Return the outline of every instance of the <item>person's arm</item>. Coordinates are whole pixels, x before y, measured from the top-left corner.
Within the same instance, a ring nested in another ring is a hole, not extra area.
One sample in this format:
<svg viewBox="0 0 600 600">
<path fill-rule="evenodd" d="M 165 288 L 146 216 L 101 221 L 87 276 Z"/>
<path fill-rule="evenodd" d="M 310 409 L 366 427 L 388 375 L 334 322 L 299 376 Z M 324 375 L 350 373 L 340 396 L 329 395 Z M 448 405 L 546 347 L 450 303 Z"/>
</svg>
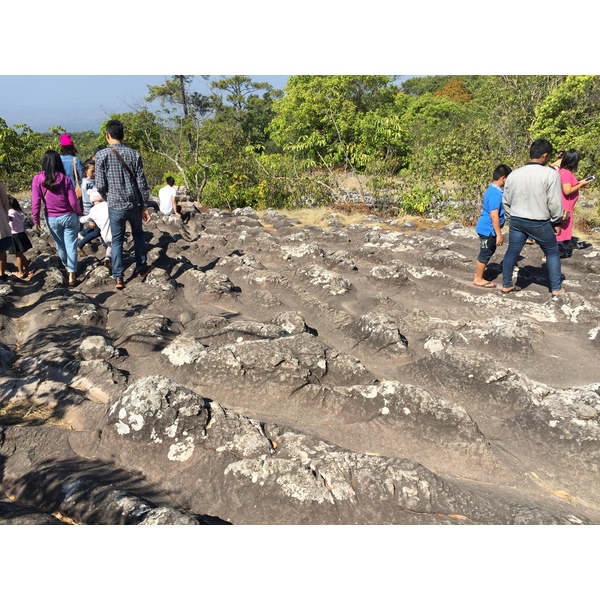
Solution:
<svg viewBox="0 0 600 600">
<path fill-rule="evenodd" d="M 503 245 L 503 238 L 501 229 L 499 213 L 499 209 L 489 211 L 490 215 L 493 229 L 496 236 L 496 245 L 499 246 Z"/>
<path fill-rule="evenodd" d="M 560 224 L 562 220 L 563 213 L 562 196 L 562 186 L 560 177 L 558 173 L 554 171 L 553 173 L 555 176 L 550 178 L 547 190 L 547 204 L 550 215 L 551 222 L 557 235 L 560 233 Z"/>
<path fill-rule="evenodd" d="M 107 158 L 104 156 L 96 158 L 95 169 L 95 176 L 94 180 L 96 188 L 102 197 L 106 200 L 108 191 L 107 177 L 106 172 L 106 164 Z"/>
<path fill-rule="evenodd" d="M 7 214 L 10 207 L 7 193 L 3 185 L 0 182 L 0 200 L 2 207 Z"/>
<path fill-rule="evenodd" d="M 562 189 L 564 196 L 568 196 L 576 191 L 592 182 L 590 181 L 586 181 L 585 179 L 580 181 L 574 185 L 570 182 L 562 183 Z"/>
<path fill-rule="evenodd" d="M 141 193 L 144 206 L 147 206 L 149 200 L 150 192 L 148 184 L 145 175 L 143 167 L 143 162 L 141 157 L 138 153 L 135 172 L 136 176 L 136 181 L 139 189 Z"/>
<path fill-rule="evenodd" d="M 171 197 L 173 210 L 174 214 L 177 214 L 177 203 L 176 201 L 177 197 L 177 193 L 174 189 Z"/>
<path fill-rule="evenodd" d="M 41 200 L 40 187 L 37 182 L 35 176 L 32 181 L 32 218 L 36 229 L 40 229 L 40 214 Z"/>
<path fill-rule="evenodd" d="M 512 199 L 512 194 L 511 190 L 508 186 L 508 178 L 507 180 L 502 197 L 502 203 L 504 210 L 506 216 L 510 217 L 510 210 Z"/>
<path fill-rule="evenodd" d="M 67 197 L 70 205 L 73 210 L 77 215 L 81 216 L 83 213 L 79 200 L 76 195 L 74 186 L 70 179 L 67 177 L 65 181 L 66 185 Z"/>
<path fill-rule="evenodd" d="M 143 223 L 148 223 L 151 218 L 147 205 L 149 199 L 150 193 L 149 187 L 143 169 L 143 162 L 141 157 L 138 153 L 136 168 L 136 181 L 141 194 L 143 202 L 142 211 L 142 219 Z"/>
</svg>

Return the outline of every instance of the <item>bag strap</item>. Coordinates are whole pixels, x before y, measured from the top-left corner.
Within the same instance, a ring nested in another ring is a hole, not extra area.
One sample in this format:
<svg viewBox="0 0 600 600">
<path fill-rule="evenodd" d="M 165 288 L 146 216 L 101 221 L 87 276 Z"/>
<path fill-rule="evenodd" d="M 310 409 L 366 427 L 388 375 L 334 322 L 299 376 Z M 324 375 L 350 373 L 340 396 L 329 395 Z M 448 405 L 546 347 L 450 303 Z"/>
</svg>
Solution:
<svg viewBox="0 0 600 600">
<path fill-rule="evenodd" d="M 121 155 L 114 147 L 110 146 L 111 151 L 113 151 L 118 158 L 122 164 L 134 181 L 136 181 L 134 174 L 126 163 Z"/>
<path fill-rule="evenodd" d="M 78 175 L 76 165 L 76 157 L 74 156 L 72 160 L 73 160 L 73 167 L 75 180 L 77 185 L 79 185 Z"/>
</svg>

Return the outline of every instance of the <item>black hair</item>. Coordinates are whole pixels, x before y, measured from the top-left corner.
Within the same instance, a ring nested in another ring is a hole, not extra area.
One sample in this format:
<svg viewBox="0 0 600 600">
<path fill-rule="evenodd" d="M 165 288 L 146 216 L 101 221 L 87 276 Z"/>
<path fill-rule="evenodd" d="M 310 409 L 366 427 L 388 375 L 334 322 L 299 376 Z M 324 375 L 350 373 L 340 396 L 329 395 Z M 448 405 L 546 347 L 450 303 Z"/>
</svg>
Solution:
<svg viewBox="0 0 600 600">
<path fill-rule="evenodd" d="M 91 156 L 94 156 L 99 152 L 107 147 L 106 145 L 100 145 L 93 149 L 93 155 Z"/>
<path fill-rule="evenodd" d="M 94 166 L 95 165 L 95 161 L 91 159 L 87 159 L 82 165 L 82 172 L 85 177 L 87 172 L 87 171 L 90 166 Z"/>
<path fill-rule="evenodd" d="M 56 173 L 63 173 L 66 177 L 66 173 L 60 155 L 55 150 L 47 150 L 43 156 L 42 161 L 42 171 L 44 172 L 45 178 L 43 184 L 48 190 L 56 187 Z"/>
<path fill-rule="evenodd" d="M 62 146 L 61 144 L 60 149 L 60 155 L 66 156 L 70 155 L 71 156 L 76 156 L 77 152 L 74 145 L 66 145 Z"/>
<path fill-rule="evenodd" d="M 576 171 L 579 163 L 581 159 L 581 155 L 579 151 L 575 149 L 570 149 L 564 153 L 561 163 L 560 167 L 564 169 L 568 170 L 572 172 Z"/>
<path fill-rule="evenodd" d="M 508 177 L 508 176 L 512 171 L 512 170 L 508 165 L 504 164 L 500 164 L 494 169 L 493 174 L 493 181 L 495 181 L 501 178 L 502 177 Z"/>
<path fill-rule="evenodd" d="M 539 159 L 542 155 L 546 153 L 551 156 L 553 149 L 551 144 L 549 141 L 540 138 L 533 141 L 530 148 L 530 159 Z"/>
<path fill-rule="evenodd" d="M 165 179 L 167 180 L 165 180 L 168 185 L 173 186 L 175 182 L 175 179 L 172 177 L 170 176 Z"/>
<path fill-rule="evenodd" d="M 107 122 L 106 127 L 106 132 L 114 139 L 120 141 L 124 140 L 124 128 L 123 123 L 115 119 L 112 119 Z"/>
<path fill-rule="evenodd" d="M 9 203 L 9 208 L 10 208 L 17 211 L 22 213 L 23 212 L 17 199 L 11 196 L 8 197 Z"/>
</svg>

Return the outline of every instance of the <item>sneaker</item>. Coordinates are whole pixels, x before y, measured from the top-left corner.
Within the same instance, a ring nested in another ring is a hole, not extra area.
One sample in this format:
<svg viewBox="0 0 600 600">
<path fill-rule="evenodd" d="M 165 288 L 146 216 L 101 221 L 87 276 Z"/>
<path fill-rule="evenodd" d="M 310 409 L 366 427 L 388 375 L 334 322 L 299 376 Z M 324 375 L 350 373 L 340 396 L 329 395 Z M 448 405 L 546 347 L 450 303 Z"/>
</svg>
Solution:
<svg viewBox="0 0 600 600">
<path fill-rule="evenodd" d="M 103 262 L 104 266 L 108 269 L 110 269 L 112 265 L 112 262 L 110 258 L 106 256 Z"/>
<path fill-rule="evenodd" d="M 119 290 L 121 290 L 125 288 L 125 285 L 123 277 L 118 277 L 116 280 L 116 284 L 115 288 Z"/>
</svg>

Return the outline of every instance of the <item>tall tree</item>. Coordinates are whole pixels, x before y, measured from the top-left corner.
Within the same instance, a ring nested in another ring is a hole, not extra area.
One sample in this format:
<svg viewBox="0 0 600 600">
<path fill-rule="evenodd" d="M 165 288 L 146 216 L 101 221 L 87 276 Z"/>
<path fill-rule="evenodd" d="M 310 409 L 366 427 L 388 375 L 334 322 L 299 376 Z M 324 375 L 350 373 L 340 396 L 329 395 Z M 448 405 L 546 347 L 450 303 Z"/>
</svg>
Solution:
<svg viewBox="0 0 600 600">
<path fill-rule="evenodd" d="M 190 89 L 195 76 L 176 75 L 166 80 L 164 84 L 152 86 L 148 86 L 149 93 L 146 99 L 149 103 L 157 99 L 163 108 L 166 108 L 166 114 L 177 123 L 184 131 L 188 141 L 190 152 L 194 152 L 194 134 L 202 120 L 212 112 L 211 103 L 208 97 Z M 209 76 L 200 76 L 207 80 Z M 170 111 L 167 107 L 174 109 Z"/>
<path fill-rule="evenodd" d="M 256 146 L 264 147 L 269 143 L 268 127 L 273 115 L 272 107 L 274 101 L 282 97 L 283 92 L 274 88 L 267 82 L 255 82 L 249 76 L 236 75 L 231 77 L 225 77 L 211 82 L 212 100 L 215 111 L 215 119 L 221 121 L 231 119 L 239 123 L 244 134 L 246 143 Z M 218 92 L 226 92 L 224 97 Z"/>
</svg>

